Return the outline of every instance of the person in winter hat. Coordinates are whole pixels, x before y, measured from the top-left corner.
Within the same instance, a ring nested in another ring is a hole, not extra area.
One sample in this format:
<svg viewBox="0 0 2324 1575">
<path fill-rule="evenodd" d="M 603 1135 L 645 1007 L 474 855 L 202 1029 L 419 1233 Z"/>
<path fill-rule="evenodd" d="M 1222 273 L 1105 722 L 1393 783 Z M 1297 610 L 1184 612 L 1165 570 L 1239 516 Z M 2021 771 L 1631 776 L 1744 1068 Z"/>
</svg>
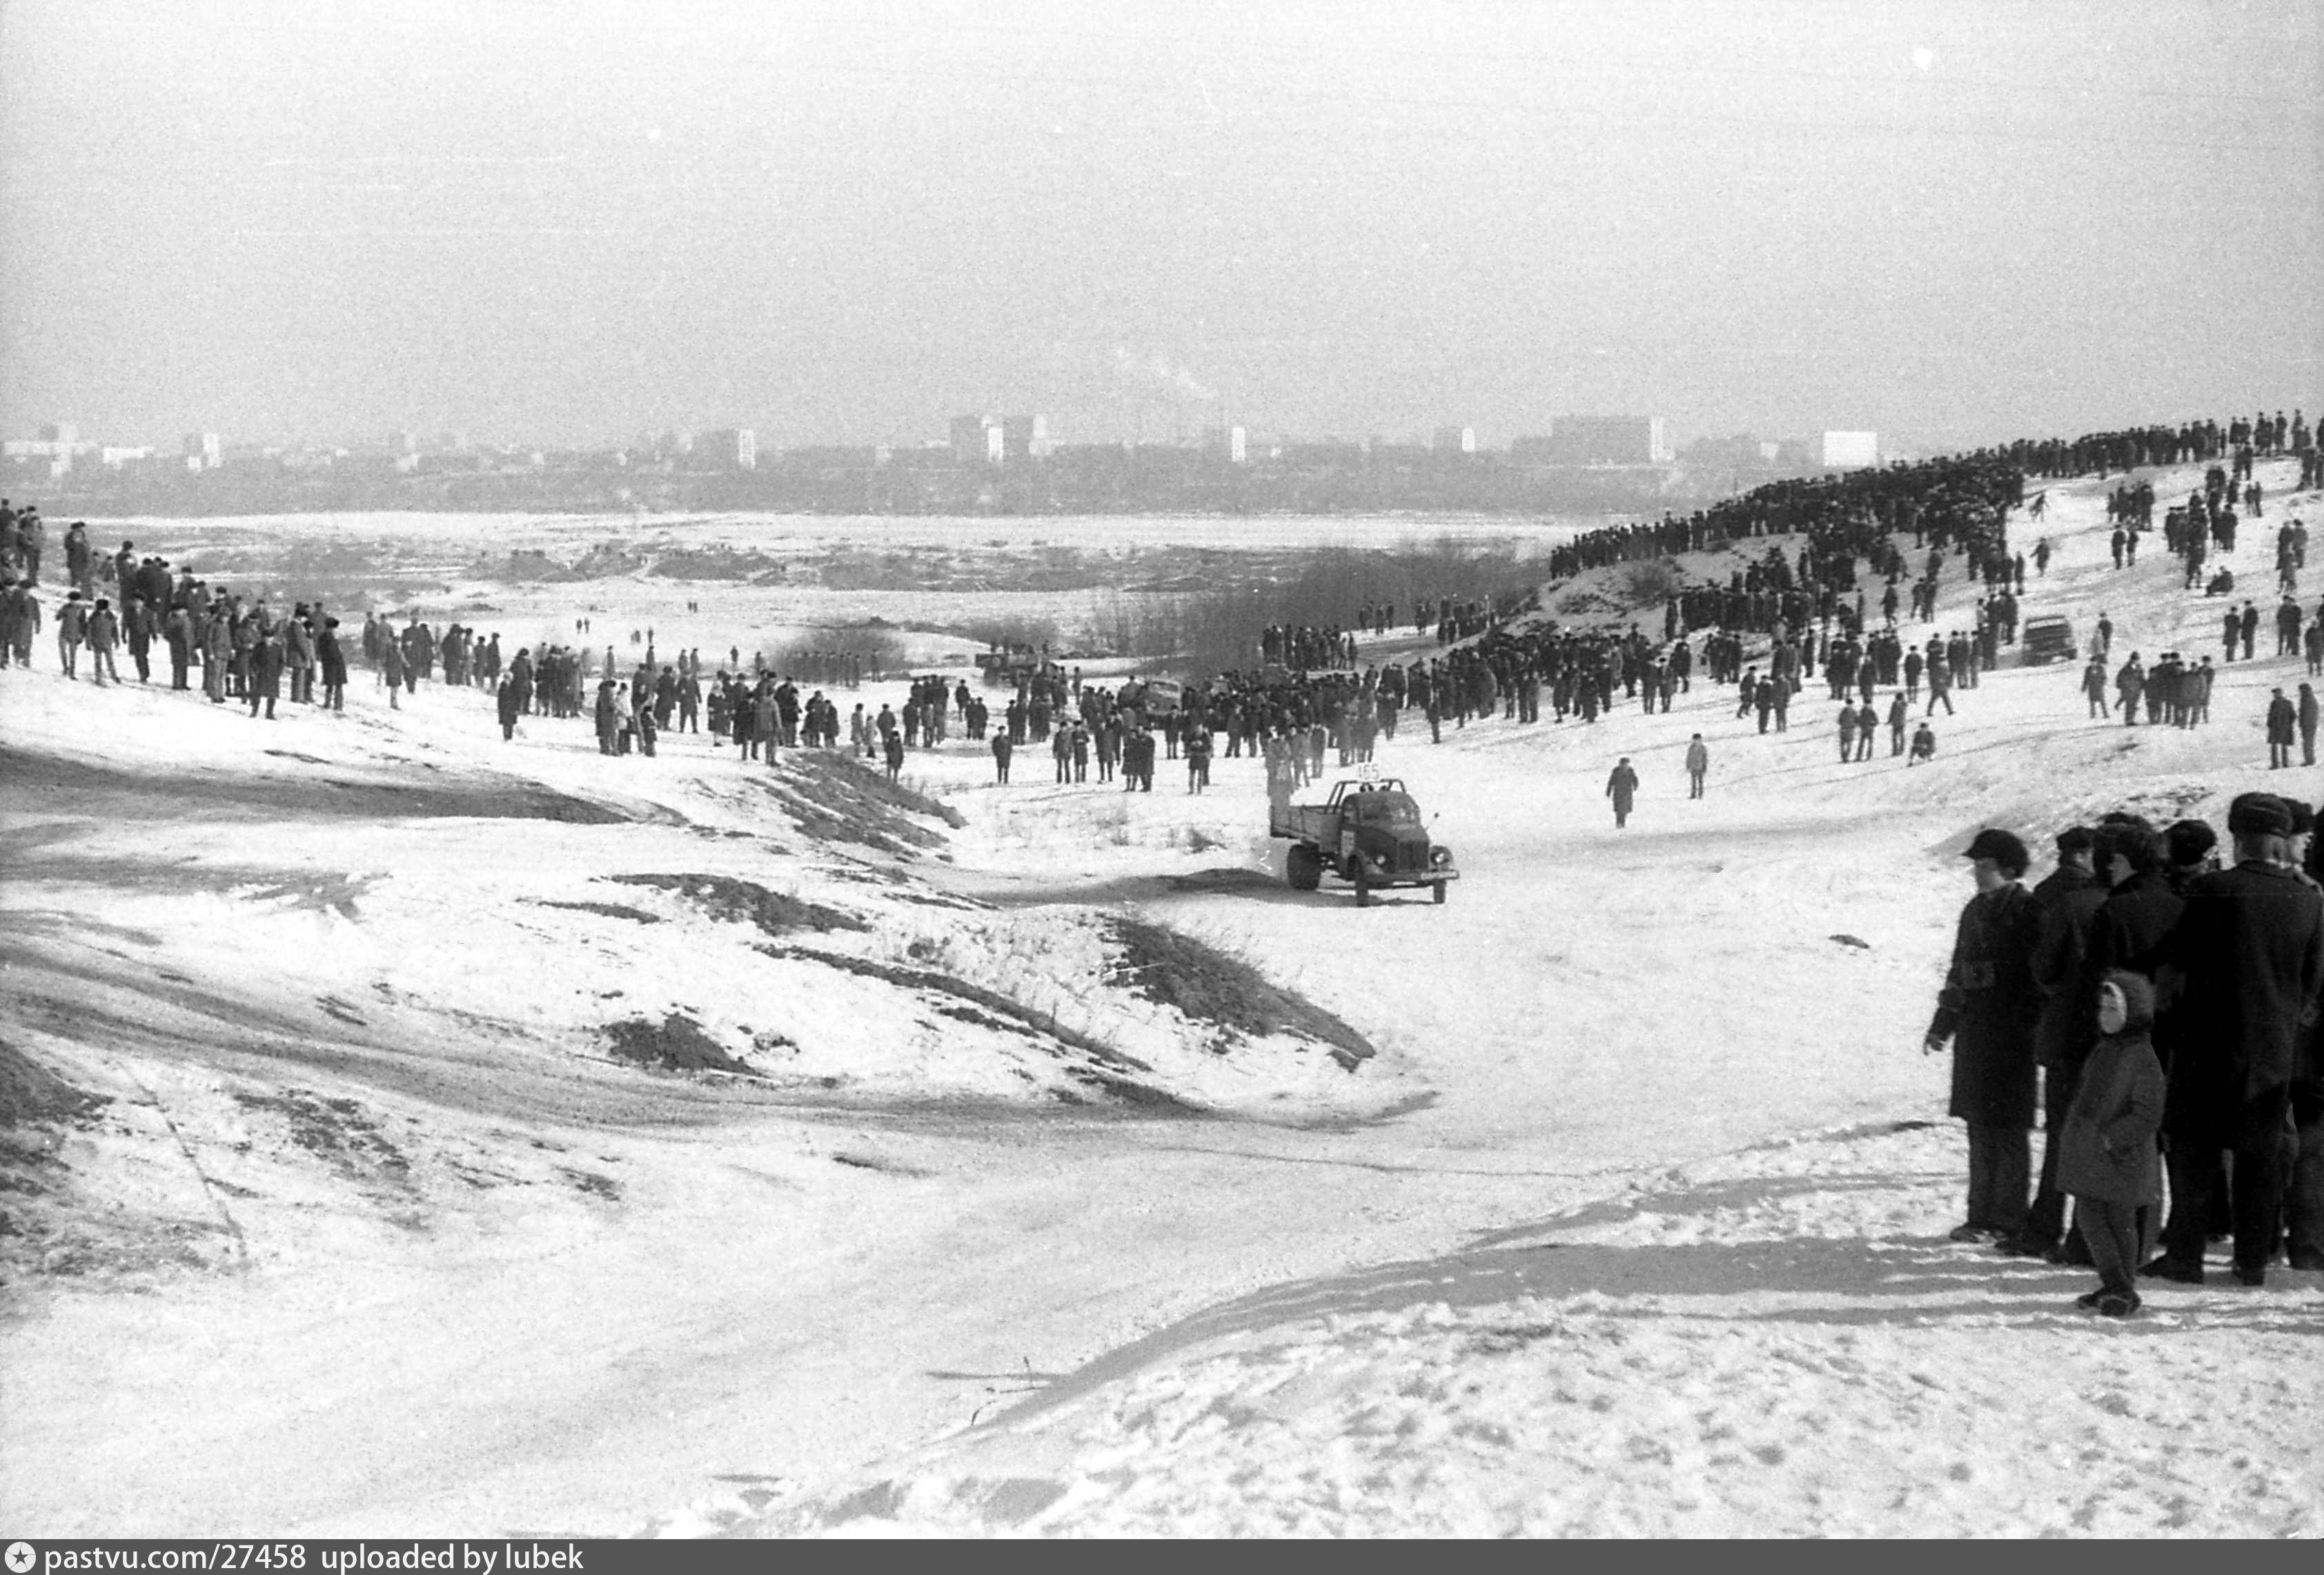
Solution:
<svg viewBox="0 0 2324 1575">
<path fill-rule="evenodd" d="M 2128 1317 L 2139 1309 L 2134 1279 L 2141 1256 L 2139 1210 L 2160 1200 L 2161 1180 L 2157 1137 L 2163 1108 L 2167 1081 L 2150 1038 L 2155 1007 L 2153 984 L 2143 975 L 2116 968 L 2106 974 L 2099 987 L 2096 1011 L 2102 1037 L 2087 1061 L 2062 1135 L 2058 1185 L 2077 1201 L 2077 1224 L 2100 1275 L 2099 1287 L 2077 1302 L 2111 1317 Z"/>
</svg>

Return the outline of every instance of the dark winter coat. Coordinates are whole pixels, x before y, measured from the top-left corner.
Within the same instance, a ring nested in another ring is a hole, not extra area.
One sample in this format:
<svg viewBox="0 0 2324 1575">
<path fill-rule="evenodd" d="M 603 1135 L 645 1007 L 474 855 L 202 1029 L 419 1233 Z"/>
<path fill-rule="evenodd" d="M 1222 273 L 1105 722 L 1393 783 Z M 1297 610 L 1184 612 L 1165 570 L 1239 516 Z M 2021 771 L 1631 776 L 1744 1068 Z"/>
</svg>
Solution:
<svg viewBox="0 0 2324 1575">
<path fill-rule="evenodd" d="M 2014 882 L 1991 892 L 1980 892 L 1965 905 L 1959 921 L 1952 959 L 1928 1034 L 1934 1039 L 1954 1041 L 1950 1114 L 1972 1125 L 2024 1129 L 2033 1125 L 2035 1086 L 2034 1039 L 2041 1002 L 2031 963 L 2039 936 L 2039 908 L 2030 891 Z"/>
<path fill-rule="evenodd" d="M 280 698 L 281 677 L 285 665 L 285 647 L 278 633 L 261 640 L 253 649 L 250 675 L 251 693 L 261 698 Z"/>
<path fill-rule="evenodd" d="M 2279 695 L 2272 699 L 2266 715 L 2267 741 L 2272 744 L 2288 745 L 2294 741 L 2297 721 L 2297 712 L 2292 703 L 2288 698 Z"/>
<path fill-rule="evenodd" d="M 2158 948 L 2177 924 L 2185 903 L 2161 871 L 2138 874 L 2112 889 L 2093 916 L 2089 935 L 2087 960 L 2090 973 L 2091 1007 L 2095 1007 L 2096 980 L 2109 969 L 2125 969 L 2152 977 L 2161 960 Z"/>
<path fill-rule="evenodd" d="M 2081 998 L 2089 930 L 2097 912 L 2106 899 L 2107 890 L 2094 876 L 2063 864 L 2033 889 L 2039 913 L 2036 949 L 2031 964 L 2043 1000 L 2034 1042 L 2038 1064 L 2061 1069 L 2079 1064 L 2096 1037 L 2092 1001 Z"/>
<path fill-rule="evenodd" d="M 2184 978 L 2163 1129 L 2193 1141 L 2227 1147 L 2237 1143 L 2236 1122 L 2246 1103 L 2291 1082 L 2301 1019 L 2324 987 L 2324 897 L 2286 868 L 2248 861 L 2230 870 L 2199 877 L 2187 889 L 2184 909 L 2159 950 Z"/>
<path fill-rule="evenodd" d="M 2108 977 L 2122 990 L 2129 1009 L 2123 1031 L 2098 1040 L 2089 1057 L 2061 1132 L 2058 1189 L 2073 1196 L 2105 1202 L 2136 1205 L 2155 1202 L 2162 1196 L 2159 1151 L 2155 1141 L 2165 1100 L 2165 1077 L 2148 1035 L 2153 1014 L 2153 991 L 2143 975 L 2118 971 Z"/>
</svg>

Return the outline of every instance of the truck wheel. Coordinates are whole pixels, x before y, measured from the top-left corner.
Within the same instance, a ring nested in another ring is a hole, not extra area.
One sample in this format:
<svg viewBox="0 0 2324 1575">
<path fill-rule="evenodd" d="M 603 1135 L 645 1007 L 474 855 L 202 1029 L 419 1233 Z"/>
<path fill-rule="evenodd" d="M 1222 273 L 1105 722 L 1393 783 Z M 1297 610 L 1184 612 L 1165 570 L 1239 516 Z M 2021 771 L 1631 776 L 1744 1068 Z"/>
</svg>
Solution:
<svg viewBox="0 0 2324 1575">
<path fill-rule="evenodd" d="M 1449 882 L 1440 880 L 1433 883 L 1433 901 L 1439 906 L 1447 902 Z"/>
<path fill-rule="evenodd" d="M 1319 888 L 1323 870 L 1323 861 L 1316 850 L 1305 844 L 1295 843 L 1286 851 L 1285 867 L 1287 884 L 1296 890 L 1314 891 Z"/>
</svg>

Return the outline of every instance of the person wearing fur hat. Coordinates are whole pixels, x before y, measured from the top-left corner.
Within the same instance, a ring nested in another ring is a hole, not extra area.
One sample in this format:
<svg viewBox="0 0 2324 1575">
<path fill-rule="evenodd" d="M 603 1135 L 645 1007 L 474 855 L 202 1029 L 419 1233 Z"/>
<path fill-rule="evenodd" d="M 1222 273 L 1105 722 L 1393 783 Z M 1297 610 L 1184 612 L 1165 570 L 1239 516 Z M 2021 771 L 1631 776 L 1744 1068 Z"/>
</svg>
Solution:
<svg viewBox="0 0 2324 1575">
<path fill-rule="evenodd" d="M 2161 1174 L 2156 1140 L 2165 1096 L 2165 1077 L 2149 1036 L 2154 1013 L 2153 987 L 2144 977 L 2125 969 L 2108 972 L 2098 989 L 2096 1018 L 2100 1038 L 2090 1053 L 2061 1136 L 2058 1185 L 2076 1200 L 2076 1226 L 2090 1252 L 2100 1279 L 2099 1289 L 2078 1299 L 2078 1304 L 2113 1317 L 2128 1317 L 2140 1308 L 2134 1278 L 2141 1254 L 2139 1213 L 2160 1196 Z"/>
<path fill-rule="evenodd" d="M 2232 869 L 2199 877 L 2188 885 L 2184 907 L 2159 952 L 2184 978 L 2179 1012 L 2187 1027 L 2169 1068 L 2164 1117 L 2172 1207 L 2163 1253 L 2142 1271 L 2155 1277 L 2200 1285 L 2210 1200 L 2220 1150 L 2234 1154 L 2229 1193 L 2234 1233 L 2233 1272 L 2242 1285 L 2262 1286 L 2274 1242 L 2285 1181 L 2282 1138 L 2287 1122 L 2301 1019 L 2324 988 L 2324 898 L 2285 861 L 2294 822 L 2286 804 L 2272 793 L 2247 793 L 2234 799 L 2227 820 L 2237 861 Z"/>
<path fill-rule="evenodd" d="M 2020 1236 L 2027 1224 L 2031 1176 L 2030 1139 L 2035 1100 L 2034 1033 L 2042 1004 L 2031 965 L 2040 933 L 2039 906 L 2020 881 L 2030 860 L 2023 841 L 2005 829 L 1980 830 L 1965 851 L 1977 890 L 1960 913 L 1951 962 L 1923 1047 L 1925 1055 L 1953 1045 L 1949 1114 L 1964 1121 L 1968 1129 L 1969 1167 L 1967 1219 L 1950 1234 L 1958 1241 L 1995 1241 Z"/>
<path fill-rule="evenodd" d="M 86 640 L 89 607 L 79 590 L 71 590 L 60 608 L 56 626 L 61 670 L 67 678 L 76 678 L 78 654 Z"/>
</svg>

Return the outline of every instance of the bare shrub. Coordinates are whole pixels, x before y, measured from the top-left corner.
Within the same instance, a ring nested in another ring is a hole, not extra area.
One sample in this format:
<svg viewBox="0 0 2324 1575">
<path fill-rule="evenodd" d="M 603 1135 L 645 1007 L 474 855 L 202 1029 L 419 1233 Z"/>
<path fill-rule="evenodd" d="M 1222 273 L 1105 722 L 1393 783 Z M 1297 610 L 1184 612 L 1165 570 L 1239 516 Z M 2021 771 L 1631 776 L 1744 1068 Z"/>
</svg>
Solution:
<svg viewBox="0 0 2324 1575">
<path fill-rule="evenodd" d="M 1270 577 L 1223 584 L 1204 591 L 1124 601 L 1113 616 L 1124 637 L 1124 654 L 1162 662 L 1195 677 L 1259 665 L 1261 633 L 1270 624 L 1353 627 L 1365 601 L 1393 603 L 1396 633 L 1409 633 L 1416 608 L 1447 597 L 1456 602 L 1514 599 L 1535 588 L 1538 578 L 1513 548 L 1445 535 L 1431 542 L 1413 541 L 1393 550 L 1322 547 L 1291 560 Z"/>
<path fill-rule="evenodd" d="M 989 648 L 1019 646 L 1056 646 L 1059 640 L 1058 626 L 1054 619 L 1024 613 L 984 615 L 958 627 L 960 635 Z"/>
<path fill-rule="evenodd" d="M 1683 586 L 1683 576 L 1676 565 L 1666 558 L 1629 563 L 1621 572 L 1619 583 L 1624 595 L 1633 607 L 1663 603 L 1677 594 Z"/>
<path fill-rule="evenodd" d="M 823 628 L 761 655 L 769 671 L 820 684 L 847 683 L 853 677 L 874 678 L 904 669 L 904 647 L 899 635 L 884 626 L 859 625 Z"/>
</svg>

